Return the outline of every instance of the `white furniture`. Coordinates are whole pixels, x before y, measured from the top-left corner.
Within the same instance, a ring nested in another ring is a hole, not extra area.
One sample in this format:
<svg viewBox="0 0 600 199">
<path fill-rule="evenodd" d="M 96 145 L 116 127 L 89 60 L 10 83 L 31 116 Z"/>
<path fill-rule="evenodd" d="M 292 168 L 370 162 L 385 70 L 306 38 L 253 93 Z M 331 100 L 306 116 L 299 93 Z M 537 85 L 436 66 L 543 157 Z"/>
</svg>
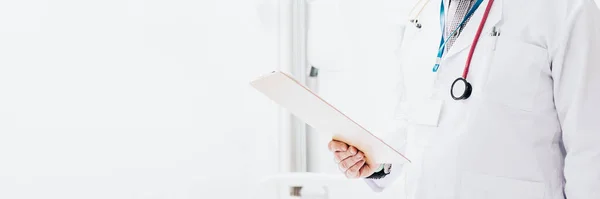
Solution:
<svg viewBox="0 0 600 199">
<path fill-rule="evenodd" d="M 260 180 L 254 194 L 254 199 L 296 199 L 300 198 L 305 199 L 327 199 L 348 198 L 342 196 L 347 195 L 357 196 L 354 194 L 363 194 L 372 192 L 364 182 L 356 180 L 348 180 L 342 175 L 310 173 L 286 173 L 273 176 Z M 350 192 L 346 193 L 347 190 L 353 190 Z M 292 192 L 298 192 L 295 194 Z"/>
<path fill-rule="evenodd" d="M 398 194 L 393 192 L 375 193 L 361 180 L 352 180 L 346 179 L 343 175 L 311 173 L 285 173 L 261 179 L 254 191 L 252 199 L 340 199 L 355 199 L 366 198 L 370 199 L 381 198 L 388 198 L 401 199 Z M 296 190 L 299 195 L 294 196 L 294 187 L 302 189 Z"/>
</svg>

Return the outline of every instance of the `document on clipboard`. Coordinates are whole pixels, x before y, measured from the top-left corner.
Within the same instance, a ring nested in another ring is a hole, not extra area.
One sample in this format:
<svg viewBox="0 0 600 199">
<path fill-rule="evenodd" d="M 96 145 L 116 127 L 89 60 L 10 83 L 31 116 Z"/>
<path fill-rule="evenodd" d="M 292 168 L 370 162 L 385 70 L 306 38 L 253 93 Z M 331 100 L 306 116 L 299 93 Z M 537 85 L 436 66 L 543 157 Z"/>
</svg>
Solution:
<svg viewBox="0 0 600 199">
<path fill-rule="evenodd" d="M 405 156 L 377 137 L 320 97 L 315 93 L 288 74 L 279 71 L 275 71 L 250 82 L 253 87 L 284 108 L 301 120 L 314 128 L 318 131 L 324 133 L 330 133 L 333 139 L 345 142 L 356 147 L 364 153 L 368 163 L 390 163 L 401 164 L 411 162 Z"/>
</svg>

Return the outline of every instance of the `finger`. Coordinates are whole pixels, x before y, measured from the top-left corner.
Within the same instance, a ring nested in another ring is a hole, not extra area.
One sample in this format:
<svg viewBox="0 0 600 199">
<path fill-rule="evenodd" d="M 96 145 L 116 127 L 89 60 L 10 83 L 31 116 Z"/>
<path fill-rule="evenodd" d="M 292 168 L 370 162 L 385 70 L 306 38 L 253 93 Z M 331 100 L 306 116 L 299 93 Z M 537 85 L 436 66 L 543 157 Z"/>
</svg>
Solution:
<svg viewBox="0 0 600 199">
<path fill-rule="evenodd" d="M 346 177 L 349 178 L 356 178 L 360 177 L 360 170 L 365 164 L 365 160 L 361 160 L 359 161 L 348 169 L 345 173 Z"/>
<path fill-rule="evenodd" d="M 358 152 L 358 151 L 355 147 L 351 146 L 350 146 L 348 150 L 340 152 L 334 152 L 334 155 L 337 162 L 338 163 L 348 158 L 357 154 Z"/>
<path fill-rule="evenodd" d="M 328 147 L 331 152 L 347 151 L 348 147 L 348 145 L 346 143 L 334 140 L 332 140 L 331 142 L 330 140 Z"/>
<path fill-rule="evenodd" d="M 346 171 L 358 162 L 364 159 L 364 155 L 362 153 L 358 153 L 358 154 L 349 157 L 341 161 L 339 164 L 340 169 L 345 173 Z"/>
<path fill-rule="evenodd" d="M 350 146 L 347 151 L 348 151 L 352 154 L 357 154 L 359 151 L 356 147 L 352 146 Z"/>
</svg>

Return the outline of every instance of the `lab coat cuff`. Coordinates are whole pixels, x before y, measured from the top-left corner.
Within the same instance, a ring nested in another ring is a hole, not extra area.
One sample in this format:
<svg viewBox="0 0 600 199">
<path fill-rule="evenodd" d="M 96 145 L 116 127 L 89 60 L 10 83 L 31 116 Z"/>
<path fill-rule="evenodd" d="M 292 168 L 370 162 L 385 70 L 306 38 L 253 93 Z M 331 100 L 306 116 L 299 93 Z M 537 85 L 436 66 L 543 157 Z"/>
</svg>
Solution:
<svg viewBox="0 0 600 199">
<path fill-rule="evenodd" d="M 366 184 L 375 192 L 381 192 L 385 190 L 385 188 L 392 184 L 401 175 L 402 171 L 402 165 L 393 165 L 392 169 L 389 174 L 386 175 L 379 179 L 367 178 L 364 179 Z"/>
<path fill-rule="evenodd" d="M 368 179 L 379 179 L 383 178 L 390 173 L 391 165 L 392 164 L 381 164 L 378 169 L 377 169 L 375 173 L 374 172 L 371 176 L 365 177 Z"/>
</svg>

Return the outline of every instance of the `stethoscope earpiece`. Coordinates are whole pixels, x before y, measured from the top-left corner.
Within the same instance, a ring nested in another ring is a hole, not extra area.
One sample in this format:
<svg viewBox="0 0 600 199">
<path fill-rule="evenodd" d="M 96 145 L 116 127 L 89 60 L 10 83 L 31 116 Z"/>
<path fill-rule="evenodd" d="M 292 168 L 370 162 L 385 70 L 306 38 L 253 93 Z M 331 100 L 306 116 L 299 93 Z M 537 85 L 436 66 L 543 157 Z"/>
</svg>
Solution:
<svg viewBox="0 0 600 199">
<path fill-rule="evenodd" d="M 471 96 L 472 92 L 472 85 L 465 79 L 461 77 L 456 79 L 453 83 L 451 87 L 451 95 L 454 100 L 465 100 L 469 98 Z"/>
<path fill-rule="evenodd" d="M 421 29 L 423 24 L 419 23 L 418 18 L 419 18 L 421 13 L 424 9 L 426 6 L 431 0 L 426 0 L 426 1 L 420 8 L 416 14 L 417 15 L 413 15 L 414 17 L 409 20 L 411 24 L 412 23 L 413 23 L 417 29 Z M 412 15 L 416 9 L 424 0 L 419 0 L 412 8 L 409 13 Z"/>
<path fill-rule="evenodd" d="M 410 19 L 410 21 L 409 19 L 410 23 L 414 24 L 416 28 L 420 29 L 422 28 L 422 24 L 420 23 L 419 23 L 418 19 Z"/>
</svg>

